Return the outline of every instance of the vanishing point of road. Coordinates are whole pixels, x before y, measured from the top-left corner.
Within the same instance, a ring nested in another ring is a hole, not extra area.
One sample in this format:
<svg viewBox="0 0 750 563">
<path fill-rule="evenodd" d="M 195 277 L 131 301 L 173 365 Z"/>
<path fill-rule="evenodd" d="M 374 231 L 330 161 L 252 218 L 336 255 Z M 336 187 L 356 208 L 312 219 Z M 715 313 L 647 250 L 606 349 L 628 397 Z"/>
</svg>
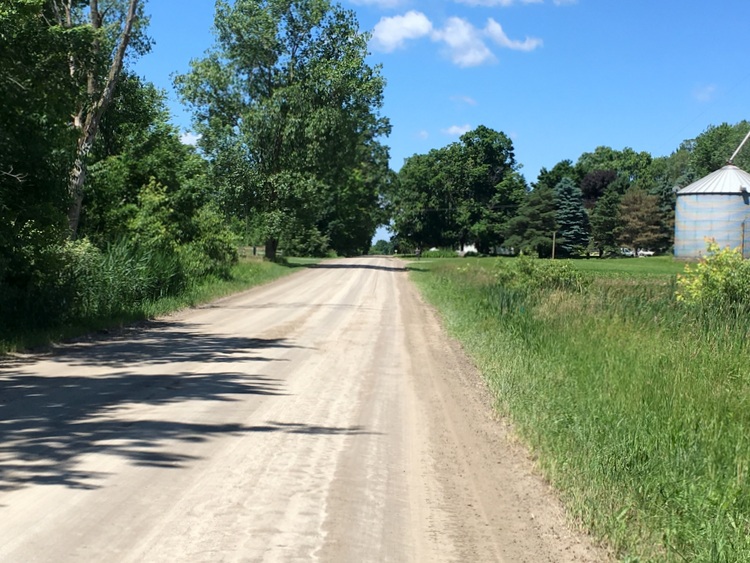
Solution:
<svg viewBox="0 0 750 563">
<path fill-rule="evenodd" d="M 400 260 L 374 257 L 328 261 L 242 294 L 106 336 L 100 335 L 0 362 L 0 561 L 7 562 L 354 562 L 583 562 L 603 560 L 603 553 L 567 524 L 562 510 L 503 421 L 493 416 L 490 393 L 458 345 L 445 335 L 433 310 L 418 297 Z"/>
</svg>

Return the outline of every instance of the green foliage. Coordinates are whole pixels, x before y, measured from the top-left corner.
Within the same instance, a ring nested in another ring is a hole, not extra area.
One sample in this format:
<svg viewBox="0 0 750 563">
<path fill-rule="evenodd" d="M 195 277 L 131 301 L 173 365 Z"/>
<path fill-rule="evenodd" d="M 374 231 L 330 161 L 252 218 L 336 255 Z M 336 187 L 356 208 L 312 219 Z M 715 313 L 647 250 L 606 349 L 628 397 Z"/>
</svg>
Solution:
<svg viewBox="0 0 750 563">
<path fill-rule="evenodd" d="M 427 258 L 456 258 L 457 254 L 456 251 L 443 249 L 444 250 L 429 250 L 422 252 L 421 256 Z"/>
<path fill-rule="evenodd" d="M 56 270 L 58 263 L 53 248 L 65 238 L 65 211 L 67 207 L 66 180 L 76 136 L 70 129 L 70 100 L 77 96 L 77 87 L 69 72 L 67 54 L 77 48 L 79 41 L 76 36 L 47 22 L 53 19 L 49 2 L 35 1 L 5 2 L 0 13 L 0 130 L 0 300 L 14 311 L 13 299 L 19 299 L 18 311 L 35 309 L 44 301 L 38 293 L 49 282 L 52 287 L 56 285 L 54 273 L 45 271 L 46 266 Z M 56 309 L 58 305 L 49 300 L 48 305 Z"/>
<path fill-rule="evenodd" d="M 572 268 L 614 266 L 620 271 L 590 277 L 590 283 L 578 291 L 561 291 L 539 284 L 533 289 L 495 273 L 513 267 L 514 259 L 502 259 L 496 267 L 490 260 L 466 262 L 453 261 L 429 262 L 412 274 L 427 296 L 442 311 L 449 329 L 459 337 L 488 380 L 502 414 L 509 416 L 550 482 L 559 489 L 571 513 L 626 561 L 750 561 L 750 445 L 747 389 L 750 384 L 750 343 L 746 336 L 750 328 L 746 315 L 729 315 L 718 307 L 686 308 L 675 305 L 673 276 L 643 268 L 654 265 L 669 270 L 680 265 L 647 260 L 579 261 L 570 263 Z"/>
<path fill-rule="evenodd" d="M 648 170 L 652 161 L 652 156 L 646 152 L 637 152 L 628 147 L 621 150 L 616 150 L 606 146 L 599 146 L 591 153 L 583 153 L 579 158 L 575 166 L 581 179 L 593 171 L 615 171 L 618 177 L 622 177 L 631 183 L 636 183 L 640 180 L 648 177 Z"/>
<path fill-rule="evenodd" d="M 599 251 L 600 257 L 604 256 L 606 252 L 616 252 L 619 247 L 617 237 L 617 233 L 621 225 L 620 220 L 620 203 L 622 197 L 616 188 L 610 185 L 599 199 L 590 215 L 591 235 L 590 241 L 592 246 Z"/>
<path fill-rule="evenodd" d="M 394 245 L 392 241 L 387 241 L 380 238 L 371 248 L 369 254 L 374 255 L 392 255 L 394 251 Z"/>
<path fill-rule="evenodd" d="M 295 229 L 295 232 L 289 234 L 283 247 L 284 254 L 290 256 L 313 257 L 324 257 L 328 255 L 330 246 L 328 237 L 322 233 L 315 227 Z"/>
<path fill-rule="evenodd" d="M 178 248 L 178 253 L 183 270 L 189 279 L 198 280 L 212 276 L 226 279 L 230 276 L 231 268 L 238 262 L 237 237 L 226 225 L 224 216 L 212 205 L 206 205 L 198 209 L 196 215 L 192 217 L 192 239 Z"/>
<path fill-rule="evenodd" d="M 164 249 L 142 247 L 126 240 L 110 245 L 103 253 L 84 240 L 67 244 L 71 259 L 69 269 L 76 293 L 76 303 L 70 310 L 71 318 L 78 320 L 85 318 L 105 317 L 139 310 L 148 302 L 170 295 L 174 295 L 185 289 L 188 282 L 177 255 Z"/>
<path fill-rule="evenodd" d="M 750 262 L 743 259 L 740 249 L 721 248 L 714 240 L 710 240 L 707 245 L 707 254 L 695 265 L 686 267 L 683 275 L 678 276 L 676 296 L 678 301 L 691 305 L 716 306 L 739 304 L 750 304 Z"/>
<path fill-rule="evenodd" d="M 588 278 L 566 261 L 554 261 L 542 260 L 525 255 L 521 255 L 517 258 L 509 260 L 501 260 L 496 262 L 496 268 L 494 272 L 495 278 L 501 286 L 521 290 L 538 290 L 543 289 L 554 290 L 581 291 L 588 283 Z"/>
<path fill-rule="evenodd" d="M 659 248 L 663 246 L 663 233 L 661 229 L 661 220 L 658 197 L 647 193 L 643 190 L 638 188 L 631 188 L 622 197 L 619 207 L 619 226 L 616 232 L 619 245 L 635 250 Z"/>
<path fill-rule="evenodd" d="M 398 175 L 398 182 L 392 184 L 388 196 L 396 231 L 402 240 L 416 247 L 460 247 L 474 243 L 480 251 L 487 252 L 493 247 L 503 243 L 507 221 L 513 216 L 526 191 L 526 182 L 518 172 L 512 142 L 505 134 L 480 125 L 463 135 L 460 141 L 443 148 L 430 151 L 428 155 L 416 155 L 406 160 Z"/>
<path fill-rule="evenodd" d="M 589 218 L 584 207 L 582 192 L 574 182 L 568 178 L 563 178 L 555 188 L 555 196 L 557 204 L 556 221 L 558 237 L 556 241 L 557 249 L 561 256 L 571 256 L 580 255 L 589 244 Z"/>
<path fill-rule="evenodd" d="M 710 126 L 690 144 L 690 168 L 695 178 L 700 178 L 717 170 L 726 164 L 750 129 L 750 122 L 744 120 L 734 125 L 723 123 L 717 126 Z M 746 146 L 738 155 L 735 160 L 736 165 L 747 170 L 750 165 L 750 152 Z"/>
<path fill-rule="evenodd" d="M 526 196 L 520 206 L 517 215 L 508 222 L 508 231 L 509 235 L 504 245 L 513 248 L 518 252 L 530 253 L 542 257 L 550 257 L 552 253 L 553 233 L 557 230 L 556 219 L 556 203 L 554 189 L 543 185 L 539 185 Z"/>
<path fill-rule="evenodd" d="M 42 241 L 47 238 L 47 231 L 35 229 L 30 223 L 21 229 L 17 240 L 19 244 L 8 258 L 6 269 L 0 282 L 0 334 L 8 334 L 22 327 L 33 328 L 43 327 L 48 324 L 62 322 L 68 315 L 68 309 L 72 299 L 72 290 L 68 277 L 62 275 L 68 263 L 62 249 L 62 243 Z"/>
<path fill-rule="evenodd" d="M 387 150 L 376 140 L 390 132 L 388 121 L 379 116 L 384 85 L 378 69 L 366 65 L 367 36 L 359 32 L 354 13 L 324 0 L 239 0 L 233 3 L 218 1 L 216 15 L 217 45 L 205 59 L 193 62 L 191 73 L 177 77 L 176 84 L 183 98 L 194 107 L 196 130 L 202 134 L 200 145 L 213 162 L 212 174 L 231 212 L 262 215 L 255 223 L 265 233 L 267 257 L 274 258 L 277 247 L 291 242 L 289 237 L 316 227 L 333 245 L 346 253 L 365 252 L 379 220 L 378 191 L 387 179 Z"/>
<path fill-rule="evenodd" d="M 578 172 L 575 168 L 570 160 L 566 159 L 559 162 L 550 170 L 546 168 L 542 168 L 538 176 L 537 180 L 533 185 L 533 190 L 542 189 L 546 189 L 553 190 L 565 177 L 578 183 Z"/>
<path fill-rule="evenodd" d="M 259 260 L 247 260 L 239 262 L 232 267 L 228 279 L 212 277 L 195 280 L 178 293 L 156 292 L 161 296 L 154 299 L 146 299 L 136 302 L 125 294 L 130 290 L 126 284 L 122 285 L 122 274 L 129 275 L 133 268 L 131 264 L 126 271 L 116 272 L 123 259 L 130 261 L 133 250 L 121 243 L 103 253 L 85 240 L 80 240 L 56 251 L 58 259 L 63 253 L 77 254 L 75 258 L 68 257 L 68 263 L 72 266 L 66 270 L 65 277 L 69 280 L 73 270 L 72 265 L 77 264 L 78 275 L 90 282 L 101 283 L 103 287 L 108 279 L 115 282 L 111 289 L 118 293 L 110 298 L 100 292 L 96 293 L 85 290 L 89 283 L 76 285 L 85 293 L 77 297 L 81 310 L 90 312 L 86 315 L 66 316 L 64 324 L 53 325 L 47 317 L 37 325 L 32 326 L 26 318 L 10 325 L 4 323 L 0 324 L 0 354 L 84 334 L 97 329 L 118 326 L 125 322 L 140 320 L 166 314 L 185 307 L 203 303 L 241 291 L 291 273 L 294 269 L 311 261 L 289 260 L 290 264 L 285 265 Z M 97 268 L 101 269 L 103 263 L 110 269 L 106 275 L 102 272 L 97 275 Z M 70 287 L 65 298 L 75 299 L 75 293 Z M 141 288 L 145 285 L 143 280 L 135 280 Z M 0 293 L 0 308 L 4 296 Z"/>
</svg>

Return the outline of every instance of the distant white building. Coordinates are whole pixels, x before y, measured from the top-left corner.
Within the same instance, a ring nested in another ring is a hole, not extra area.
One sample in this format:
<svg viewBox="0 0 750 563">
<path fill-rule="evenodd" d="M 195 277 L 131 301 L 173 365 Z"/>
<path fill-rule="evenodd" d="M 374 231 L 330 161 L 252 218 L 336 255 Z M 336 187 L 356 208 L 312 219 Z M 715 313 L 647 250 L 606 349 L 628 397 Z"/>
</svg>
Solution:
<svg viewBox="0 0 750 563">
<path fill-rule="evenodd" d="M 475 245 L 471 244 L 467 245 L 464 245 L 462 249 L 458 251 L 457 252 L 459 256 L 464 256 L 468 253 L 472 252 L 477 254 L 477 250 Z"/>
</svg>

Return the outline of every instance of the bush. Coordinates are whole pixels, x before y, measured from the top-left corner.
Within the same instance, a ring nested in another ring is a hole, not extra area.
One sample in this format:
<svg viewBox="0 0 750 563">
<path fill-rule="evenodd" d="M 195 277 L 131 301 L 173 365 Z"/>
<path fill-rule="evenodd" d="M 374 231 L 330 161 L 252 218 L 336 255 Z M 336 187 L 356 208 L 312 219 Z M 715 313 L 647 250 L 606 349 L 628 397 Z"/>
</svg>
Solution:
<svg viewBox="0 0 750 563">
<path fill-rule="evenodd" d="M 283 253 L 287 256 L 312 257 L 326 257 L 330 251 L 330 240 L 328 236 L 320 232 L 319 228 L 313 227 L 305 229 L 303 228 L 296 231 L 294 235 L 285 240 L 283 244 Z"/>
<path fill-rule="evenodd" d="M 720 248 L 714 240 L 709 240 L 707 246 L 707 255 L 697 265 L 685 267 L 685 274 L 678 276 L 676 295 L 677 300 L 683 303 L 694 305 L 750 304 L 750 262 L 744 260 L 739 249 Z"/>
<path fill-rule="evenodd" d="M 66 320 L 75 293 L 71 285 L 71 277 L 65 273 L 70 261 L 64 246 L 58 243 L 42 245 L 33 245 L 21 246 L 13 252 L 7 268 L 0 279 L 0 332 L 11 332 L 23 328 L 35 329 L 46 326 L 50 323 L 60 323 Z"/>
<path fill-rule="evenodd" d="M 200 279 L 209 276 L 214 276 L 224 279 L 229 277 L 232 266 L 238 262 L 237 238 L 226 226 L 221 214 L 210 206 L 203 206 L 193 219 L 196 235 L 192 241 L 179 248 L 179 254 L 184 272 L 189 279 Z"/>
<path fill-rule="evenodd" d="M 502 260 L 497 262 L 498 267 L 495 272 L 496 279 L 500 284 L 508 287 L 532 289 L 552 289 L 579 291 L 589 284 L 589 279 L 581 272 L 576 270 L 566 261 L 552 261 L 529 257 L 524 254 L 513 260 Z"/>
<path fill-rule="evenodd" d="M 458 254 L 452 250 L 429 250 L 422 253 L 422 257 L 431 258 L 455 258 Z"/>
</svg>

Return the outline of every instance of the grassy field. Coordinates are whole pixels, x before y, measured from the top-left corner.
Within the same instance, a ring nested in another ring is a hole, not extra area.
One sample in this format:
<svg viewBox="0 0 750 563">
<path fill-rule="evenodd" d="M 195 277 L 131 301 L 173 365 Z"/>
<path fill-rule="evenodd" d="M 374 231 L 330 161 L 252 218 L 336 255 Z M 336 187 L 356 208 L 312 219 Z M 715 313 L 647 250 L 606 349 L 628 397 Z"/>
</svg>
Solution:
<svg viewBox="0 0 750 563">
<path fill-rule="evenodd" d="M 684 266 L 667 258 L 573 261 L 557 272 L 509 259 L 424 260 L 413 265 L 413 277 L 428 299 L 439 308 L 450 331 L 462 341 L 486 377 L 497 398 L 497 409 L 512 419 L 521 438 L 533 450 L 541 470 L 557 488 L 574 518 L 613 548 L 623 561 L 750 561 L 750 400 L 750 320 L 735 311 L 687 309 L 674 300 L 675 276 Z"/>
<path fill-rule="evenodd" d="M 71 338 L 99 330 L 111 328 L 155 317 L 210 301 L 263 284 L 292 273 L 298 268 L 318 262 L 318 259 L 290 258 L 284 263 L 274 263 L 248 257 L 242 259 L 233 268 L 230 279 L 226 280 L 212 278 L 202 283 L 190 287 L 182 294 L 140 304 L 131 311 L 112 317 L 101 317 L 88 319 L 76 324 L 50 328 L 46 330 L 0 336 L 0 355 Z"/>
<path fill-rule="evenodd" d="M 631 277 L 648 276 L 668 276 L 682 273 L 686 265 L 685 261 L 678 261 L 668 256 L 658 256 L 656 257 L 605 259 L 586 259 L 570 261 L 571 266 L 577 270 L 603 275 Z"/>
</svg>

